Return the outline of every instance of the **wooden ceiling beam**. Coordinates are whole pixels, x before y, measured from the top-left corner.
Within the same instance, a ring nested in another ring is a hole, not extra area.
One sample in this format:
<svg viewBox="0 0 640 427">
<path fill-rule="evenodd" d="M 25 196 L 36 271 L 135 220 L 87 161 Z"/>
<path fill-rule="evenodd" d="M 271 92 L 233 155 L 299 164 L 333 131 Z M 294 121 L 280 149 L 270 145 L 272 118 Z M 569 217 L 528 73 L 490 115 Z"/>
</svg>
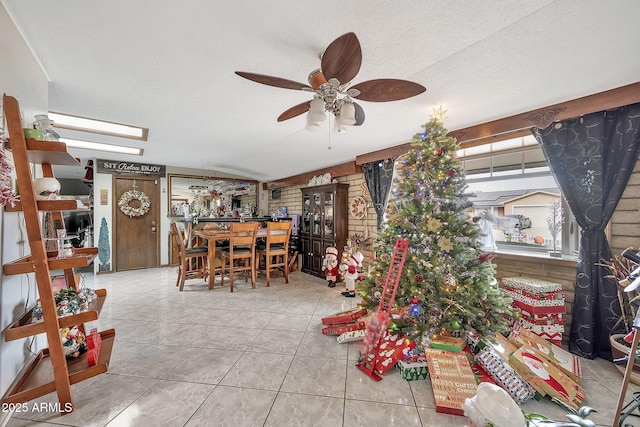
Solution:
<svg viewBox="0 0 640 427">
<path fill-rule="evenodd" d="M 514 131 L 528 130 L 533 127 L 545 128 L 555 121 L 570 119 L 594 112 L 617 108 L 622 106 L 640 102 L 640 82 L 629 85 L 549 106 L 493 121 L 453 131 L 448 134 L 454 136 L 462 146 L 471 146 L 471 142 L 482 139 L 486 142 L 498 142 L 497 138 L 492 141 L 486 137 L 498 137 L 502 135 L 507 135 L 502 140 L 510 138 Z"/>
<path fill-rule="evenodd" d="M 532 127 L 544 128 L 555 121 L 569 119 L 594 112 L 611 109 L 640 102 L 640 81 L 625 86 L 519 114 L 485 123 L 449 132 L 449 135 L 455 137 L 462 149 L 529 135 Z M 360 168 L 362 164 L 397 157 L 407 152 L 412 146 L 408 143 L 398 145 L 357 156 L 355 162 L 290 177 L 276 182 L 263 184 L 264 189 L 269 189 L 305 183 L 314 176 L 329 172 L 334 176 L 338 176 L 356 173 L 352 166 Z M 346 167 L 350 165 L 347 173 L 342 173 L 340 167 Z"/>
<path fill-rule="evenodd" d="M 328 173 L 333 177 L 343 176 L 362 172 L 362 168 L 354 162 L 348 162 L 318 170 L 284 178 L 278 181 L 269 182 L 263 183 L 263 190 L 269 190 L 303 184 L 307 184 L 311 178 Z"/>
</svg>

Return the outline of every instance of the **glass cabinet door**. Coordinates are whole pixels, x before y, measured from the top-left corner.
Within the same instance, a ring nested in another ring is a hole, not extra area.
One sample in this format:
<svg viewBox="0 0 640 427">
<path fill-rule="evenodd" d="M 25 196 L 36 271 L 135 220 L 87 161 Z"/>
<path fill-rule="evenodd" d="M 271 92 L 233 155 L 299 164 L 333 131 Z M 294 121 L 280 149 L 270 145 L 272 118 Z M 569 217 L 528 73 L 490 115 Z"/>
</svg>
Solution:
<svg viewBox="0 0 640 427">
<path fill-rule="evenodd" d="M 311 229 L 311 224 L 313 220 L 311 213 L 310 196 L 309 194 L 303 194 L 302 199 L 303 200 L 302 209 L 302 215 L 300 227 L 300 232 L 306 234 L 310 233 Z"/>
<path fill-rule="evenodd" d="M 321 194 L 320 192 L 315 192 L 311 194 L 311 202 L 312 210 L 311 215 L 313 219 L 312 224 L 311 234 L 314 235 L 320 236 L 322 232 L 322 217 Z"/>
<path fill-rule="evenodd" d="M 323 194 L 323 236 L 327 238 L 332 238 L 334 233 L 334 206 L 333 191 L 325 191 Z"/>
</svg>

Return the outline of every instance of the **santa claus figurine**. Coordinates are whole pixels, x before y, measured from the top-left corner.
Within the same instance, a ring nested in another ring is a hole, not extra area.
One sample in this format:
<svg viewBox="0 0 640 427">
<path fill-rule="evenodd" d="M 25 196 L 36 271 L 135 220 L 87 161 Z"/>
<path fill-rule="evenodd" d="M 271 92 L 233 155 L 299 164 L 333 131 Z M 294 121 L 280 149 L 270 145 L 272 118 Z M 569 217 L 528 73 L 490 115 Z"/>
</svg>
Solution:
<svg viewBox="0 0 640 427">
<path fill-rule="evenodd" d="M 338 250 L 334 247 L 327 247 L 325 251 L 325 255 L 322 266 L 322 270 L 325 274 L 326 279 L 328 283 L 328 286 L 332 288 L 336 286 L 336 283 L 339 271 L 337 257 L 338 259 Z"/>
<path fill-rule="evenodd" d="M 357 269 L 362 266 L 363 255 L 359 252 L 350 256 L 346 264 L 341 264 L 341 268 L 344 272 L 345 286 L 345 291 L 341 293 L 346 297 L 355 297 L 355 283 L 359 278 L 359 274 Z"/>
</svg>

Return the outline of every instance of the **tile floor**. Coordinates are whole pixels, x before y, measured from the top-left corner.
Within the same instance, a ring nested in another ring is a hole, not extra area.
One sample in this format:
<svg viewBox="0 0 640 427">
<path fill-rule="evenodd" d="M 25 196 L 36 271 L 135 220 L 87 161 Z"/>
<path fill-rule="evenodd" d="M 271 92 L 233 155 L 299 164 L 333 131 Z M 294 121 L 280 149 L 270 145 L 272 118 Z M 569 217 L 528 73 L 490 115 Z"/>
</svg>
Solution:
<svg viewBox="0 0 640 427">
<path fill-rule="evenodd" d="M 201 280 L 188 280 L 183 293 L 175 287 L 176 271 L 171 267 L 85 277 L 87 287 L 108 289 L 108 296 L 101 317 L 94 325 L 101 330 L 112 327 L 116 329 L 116 339 L 108 373 L 74 385 L 73 394 L 76 408 L 73 413 L 63 416 L 51 413 L 19 413 L 9 420 L 8 426 L 205 426 L 368 426 L 464 426 L 466 418 L 436 413 L 429 380 L 405 382 L 394 369 L 379 382 L 372 381 L 354 366 L 359 354 L 360 343 L 337 344 L 335 338 L 321 335 L 321 317 L 356 306 L 358 300 L 341 297 L 339 288 L 329 289 L 323 280 L 298 272 L 292 273 L 288 285 L 280 278 L 272 280 L 272 287 L 266 288 L 263 277 L 255 290 L 240 280 L 232 294 L 227 286 L 209 291 Z M 601 411 L 589 417 L 601 426 L 611 425 L 622 377 L 608 360 L 582 360 L 584 386 L 587 391 L 586 403 Z M 563 410 L 548 400 L 527 402 L 523 406 L 524 411 L 541 413 L 558 420 L 565 420 Z M 51 393 L 38 401 L 55 402 L 57 397 Z M 640 389 L 633 384 L 628 395 Z"/>
</svg>

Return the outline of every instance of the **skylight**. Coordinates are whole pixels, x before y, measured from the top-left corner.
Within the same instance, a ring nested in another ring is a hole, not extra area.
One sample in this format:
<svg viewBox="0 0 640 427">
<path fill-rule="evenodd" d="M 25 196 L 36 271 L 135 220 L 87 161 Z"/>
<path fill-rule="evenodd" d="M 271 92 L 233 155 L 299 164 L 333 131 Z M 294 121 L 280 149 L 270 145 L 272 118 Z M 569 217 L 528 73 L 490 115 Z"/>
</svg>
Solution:
<svg viewBox="0 0 640 427">
<path fill-rule="evenodd" d="M 60 138 L 59 141 L 65 143 L 69 147 L 81 149 L 93 150 L 132 155 L 142 156 L 144 150 L 140 148 L 123 146 L 94 142 L 65 138 Z"/>
<path fill-rule="evenodd" d="M 59 128 L 102 134 L 115 136 L 145 141 L 147 140 L 148 132 L 148 128 L 103 121 L 59 113 L 49 112 L 48 115 L 53 122 L 53 126 Z"/>
</svg>

